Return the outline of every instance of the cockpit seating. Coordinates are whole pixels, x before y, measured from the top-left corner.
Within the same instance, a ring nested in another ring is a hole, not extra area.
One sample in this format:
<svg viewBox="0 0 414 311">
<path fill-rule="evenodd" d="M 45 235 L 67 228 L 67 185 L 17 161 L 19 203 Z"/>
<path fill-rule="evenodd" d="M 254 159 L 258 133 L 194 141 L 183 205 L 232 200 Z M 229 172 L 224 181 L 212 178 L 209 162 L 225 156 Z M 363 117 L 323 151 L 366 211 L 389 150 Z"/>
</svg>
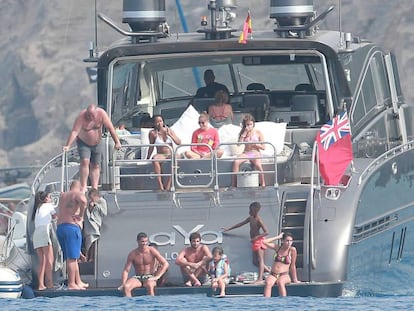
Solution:
<svg viewBox="0 0 414 311">
<path fill-rule="evenodd" d="M 266 89 L 265 85 L 261 83 L 256 83 L 256 82 L 254 83 L 249 83 L 251 84 L 247 85 L 246 90 L 251 91 L 266 91 Z"/>
<path fill-rule="evenodd" d="M 319 104 L 317 95 L 313 94 L 299 94 L 293 96 L 291 100 L 291 111 L 300 112 L 305 112 L 300 115 L 298 121 L 302 122 L 306 122 L 310 125 L 314 125 L 320 122 Z"/>
<path fill-rule="evenodd" d="M 233 107 L 234 112 L 249 113 L 253 115 L 256 121 L 264 121 L 268 115 L 268 111 L 270 104 L 269 96 L 266 94 L 262 94 L 248 93 L 243 95 L 243 100 L 239 107 Z"/>
<path fill-rule="evenodd" d="M 310 84 L 306 83 L 302 83 L 297 85 L 296 84 L 295 91 L 296 92 L 313 92 L 315 91 L 314 87 Z"/>
</svg>

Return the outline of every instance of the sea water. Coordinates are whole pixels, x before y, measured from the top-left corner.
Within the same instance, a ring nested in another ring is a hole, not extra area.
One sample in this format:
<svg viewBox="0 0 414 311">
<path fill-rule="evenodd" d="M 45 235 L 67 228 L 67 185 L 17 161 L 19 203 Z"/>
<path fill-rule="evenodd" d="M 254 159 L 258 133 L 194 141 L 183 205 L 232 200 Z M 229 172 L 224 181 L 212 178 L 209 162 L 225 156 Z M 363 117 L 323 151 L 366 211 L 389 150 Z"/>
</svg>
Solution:
<svg viewBox="0 0 414 311">
<path fill-rule="evenodd" d="M 373 310 L 414 310 L 414 296 L 363 296 L 328 298 L 298 297 L 276 297 L 272 298 L 254 297 L 214 298 L 203 295 L 178 295 L 174 296 L 154 296 L 156 297 L 143 296 L 130 298 L 116 297 L 70 297 L 46 298 L 42 297 L 31 299 L 0 299 L 0 310 L 121 310 L 190 310 L 194 311 L 205 310 L 223 310 L 227 311 L 250 310 L 364 310 L 368 311 Z"/>
</svg>

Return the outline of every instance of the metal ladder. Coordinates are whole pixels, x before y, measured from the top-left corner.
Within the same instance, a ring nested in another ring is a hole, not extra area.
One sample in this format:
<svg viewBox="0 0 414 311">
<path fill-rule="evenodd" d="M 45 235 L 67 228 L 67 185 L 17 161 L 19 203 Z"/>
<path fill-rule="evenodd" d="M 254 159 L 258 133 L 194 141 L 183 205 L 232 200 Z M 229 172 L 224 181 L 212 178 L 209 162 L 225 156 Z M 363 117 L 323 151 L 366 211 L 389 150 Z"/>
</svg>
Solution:
<svg viewBox="0 0 414 311">
<path fill-rule="evenodd" d="M 305 219 L 308 194 L 308 192 L 299 192 L 289 193 L 285 193 L 285 194 L 282 206 L 281 214 L 281 230 L 284 232 L 289 232 L 293 234 L 294 240 L 294 245 L 297 250 L 297 259 L 296 264 L 297 268 L 303 268 L 303 260 L 304 238 Z"/>
</svg>

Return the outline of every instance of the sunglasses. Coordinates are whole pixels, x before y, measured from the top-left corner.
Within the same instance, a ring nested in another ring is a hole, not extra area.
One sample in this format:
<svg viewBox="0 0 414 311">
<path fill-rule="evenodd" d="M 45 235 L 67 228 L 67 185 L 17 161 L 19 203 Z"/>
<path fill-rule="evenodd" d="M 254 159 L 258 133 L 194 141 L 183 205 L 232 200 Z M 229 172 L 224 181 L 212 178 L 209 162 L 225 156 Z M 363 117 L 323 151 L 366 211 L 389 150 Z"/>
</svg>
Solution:
<svg viewBox="0 0 414 311">
<path fill-rule="evenodd" d="M 202 125 L 207 123 L 204 121 L 200 121 L 199 120 L 198 124 Z"/>
</svg>

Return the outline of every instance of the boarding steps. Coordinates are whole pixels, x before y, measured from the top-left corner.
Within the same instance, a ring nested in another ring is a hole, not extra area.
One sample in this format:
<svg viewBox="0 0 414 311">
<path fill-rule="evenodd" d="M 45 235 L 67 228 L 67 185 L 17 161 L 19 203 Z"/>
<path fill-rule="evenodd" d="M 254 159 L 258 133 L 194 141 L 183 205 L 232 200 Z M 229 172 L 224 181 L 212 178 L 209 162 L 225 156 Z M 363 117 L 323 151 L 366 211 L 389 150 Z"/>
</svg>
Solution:
<svg viewBox="0 0 414 311">
<path fill-rule="evenodd" d="M 284 232 L 288 232 L 292 233 L 294 240 L 294 245 L 297 250 L 297 259 L 296 264 L 297 268 L 303 268 L 303 260 L 304 238 L 305 219 L 307 202 L 308 195 L 309 193 L 305 191 L 299 192 L 286 192 L 282 201 L 281 216 L 281 230 Z"/>
</svg>

